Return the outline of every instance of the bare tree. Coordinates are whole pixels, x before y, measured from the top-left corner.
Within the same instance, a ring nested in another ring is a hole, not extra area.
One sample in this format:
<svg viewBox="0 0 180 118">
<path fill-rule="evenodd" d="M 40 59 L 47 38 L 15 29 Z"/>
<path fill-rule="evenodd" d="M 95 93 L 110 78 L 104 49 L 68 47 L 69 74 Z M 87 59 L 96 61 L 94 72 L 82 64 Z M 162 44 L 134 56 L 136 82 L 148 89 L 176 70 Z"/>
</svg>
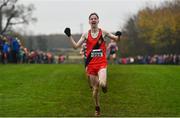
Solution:
<svg viewBox="0 0 180 118">
<path fill-rule="evenodd" d="M 31 22 L 36 22 L 37 20 L 36 18 L 32 17 L 33 10 L 35 10 L 35 8 L 33 4 L 31 4 L 27 6 L 26 6 L 22 4 L 17 4 L 18 0 L 0 0 L 0 34 L 1 34 L 7 31 L 8 30 L 12 29 L 12 25 L 13 26 L 21 24 L 29 24 Z"/>
</svg>

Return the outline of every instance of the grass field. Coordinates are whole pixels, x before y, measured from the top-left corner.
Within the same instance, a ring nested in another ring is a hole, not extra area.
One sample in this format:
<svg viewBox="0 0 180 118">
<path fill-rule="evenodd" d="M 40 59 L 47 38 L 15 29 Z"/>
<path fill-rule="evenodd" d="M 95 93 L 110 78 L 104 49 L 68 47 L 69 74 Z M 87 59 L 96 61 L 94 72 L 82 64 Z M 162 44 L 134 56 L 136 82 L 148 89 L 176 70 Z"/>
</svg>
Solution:
<svg viewBox="0 0 180 118">
<path fill-rule="evenodd" d="M 0 116 L 38 116 L 36 117 L 45 116 L 94 116 L 94 106 L 90 90 L 84 73 L 84 69 L 83 65 L 35 65 L 0 65 Z M 107 94 L 100 93 L 101 108 L 102 116 L 128 116 L 126 117 L 135 116 L 180 116 L 180 66 L 156 65 L 111 65 L 108 69 L 108 80 L 109 90 Z"/>
</svg>

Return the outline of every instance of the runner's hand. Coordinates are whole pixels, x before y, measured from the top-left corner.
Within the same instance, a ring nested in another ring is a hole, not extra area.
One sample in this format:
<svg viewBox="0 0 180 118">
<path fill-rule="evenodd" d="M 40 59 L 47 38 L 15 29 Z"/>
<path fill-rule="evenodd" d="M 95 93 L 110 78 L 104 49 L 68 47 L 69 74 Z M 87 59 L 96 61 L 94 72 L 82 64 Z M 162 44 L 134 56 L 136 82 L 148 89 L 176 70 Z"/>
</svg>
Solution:
<svg viewBox="0 0 180 118">
<path fill-rule="evenodd" d="M 118 31 L 114 34 L 117 36 L 121 36 L 123 34 L 119 31 Z"/>
<path fill-rule="evenodd" d="M 65 28 L 64 32 L 69 38 L 71 35 L 71 29 L 69 28 Z"/>
</svg>

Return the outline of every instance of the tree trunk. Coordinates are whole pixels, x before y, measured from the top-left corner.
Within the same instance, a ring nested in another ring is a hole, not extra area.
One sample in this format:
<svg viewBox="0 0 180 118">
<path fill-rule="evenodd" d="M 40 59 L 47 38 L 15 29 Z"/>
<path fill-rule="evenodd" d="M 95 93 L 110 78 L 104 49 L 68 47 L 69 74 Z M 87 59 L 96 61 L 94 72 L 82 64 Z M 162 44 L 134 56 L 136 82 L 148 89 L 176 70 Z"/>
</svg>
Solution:
<svg viewBox="0 0 180 118">
<path fill-rule="evenodd" d="M 0 33 L 1 33 L 3 29 L 2 26 L 2 12 L 0 8 Z"/>
</svg>

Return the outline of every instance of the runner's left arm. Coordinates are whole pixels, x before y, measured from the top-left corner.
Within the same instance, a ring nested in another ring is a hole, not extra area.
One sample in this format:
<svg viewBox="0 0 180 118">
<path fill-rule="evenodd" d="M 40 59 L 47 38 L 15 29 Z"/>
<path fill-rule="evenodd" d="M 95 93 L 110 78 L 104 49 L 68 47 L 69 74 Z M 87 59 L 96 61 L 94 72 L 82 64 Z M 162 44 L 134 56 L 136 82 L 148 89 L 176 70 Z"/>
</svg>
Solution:
<svg viewBox="0 0 180 118">
<path fill-rule="evenodd" d="M 109 32 L 105 31 L 103 31 L 105 35 L 106 36 L 111 39 L 117 41 L 119 41 L 120 40 L 121 32 L 119 31 L 116 32 L 115 35 Z"/>
</svg>

